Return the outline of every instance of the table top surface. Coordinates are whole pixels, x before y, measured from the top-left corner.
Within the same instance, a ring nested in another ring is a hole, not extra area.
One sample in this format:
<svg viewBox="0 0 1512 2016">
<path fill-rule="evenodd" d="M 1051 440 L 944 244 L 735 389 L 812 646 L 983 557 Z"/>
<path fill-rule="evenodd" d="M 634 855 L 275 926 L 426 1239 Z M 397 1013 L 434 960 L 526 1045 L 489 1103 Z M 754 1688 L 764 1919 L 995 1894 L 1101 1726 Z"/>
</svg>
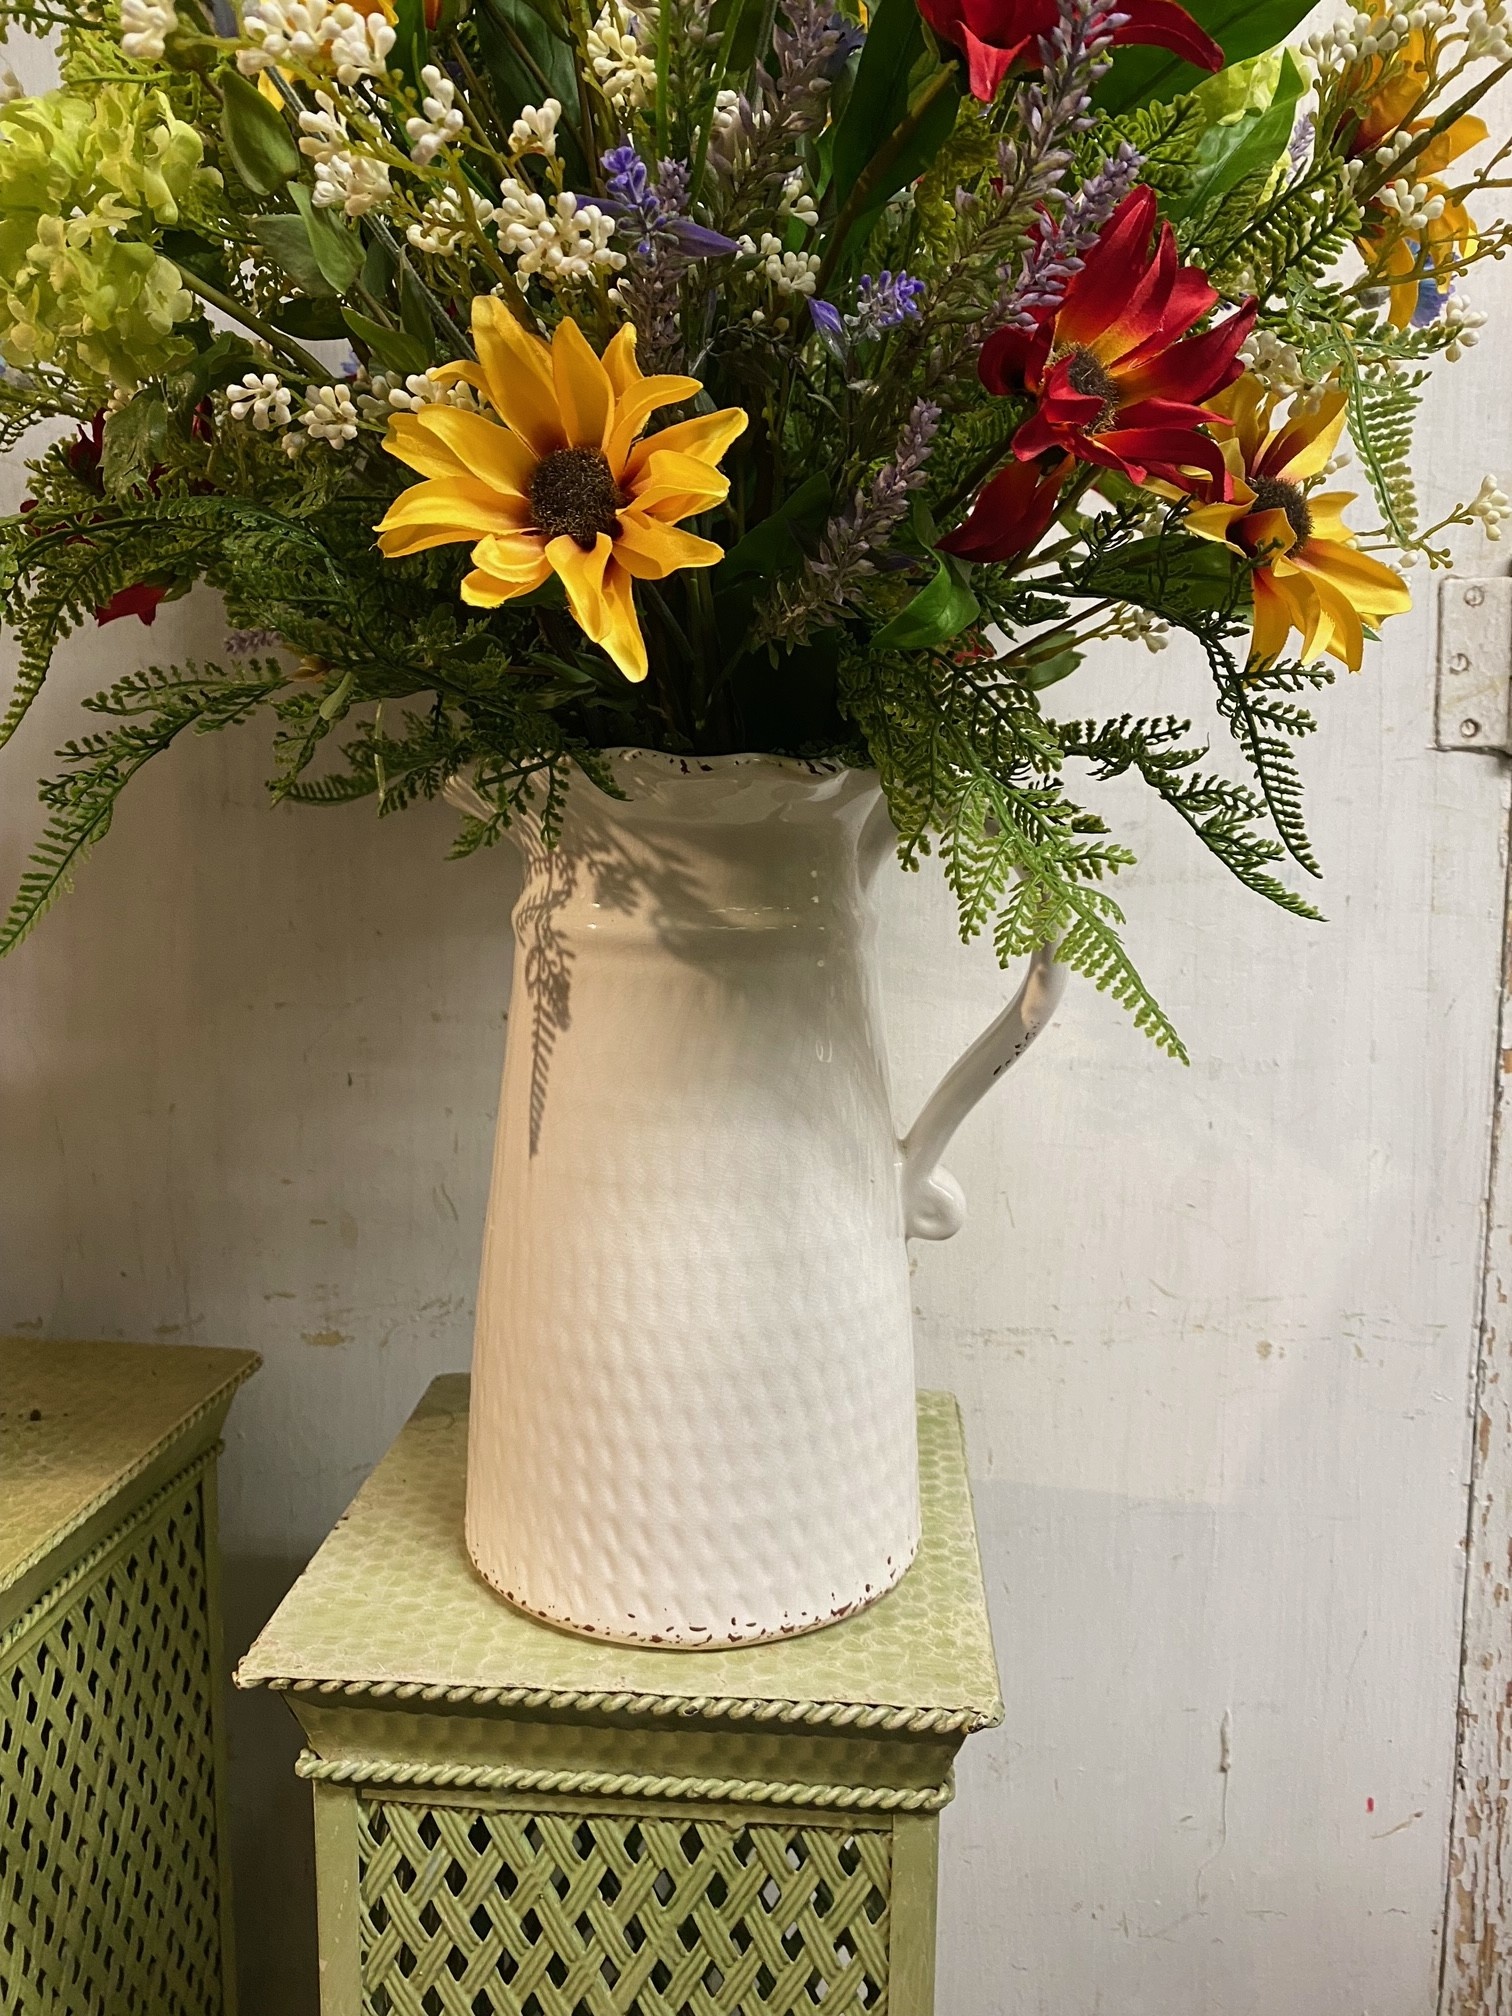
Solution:
<svg viewBox="0 0 1512 2016">
<path fill-rule="evenodd" d="M 84 1523 L 253 1372 L 260 1362 L 256 1353 L 188 1346 L 0 1338 L 0 1594 L 12 1585 L 72 1531 Z"/>
<path fill-rule="evenodd" d="M 919 1431 L 924 1519 L 919 1555 L 899 1586 L 867 1610 L 814 1633 L 753 1647 L 682 1651 L 618 1646 L 564 1632 L 511 1608 L 475 1573 L 463 1534 L 468 1388 L 464 1374 L 439 1378 L 240 1665 L 237 1683 L 356 1695 L 690 1714 L 817 1722 L 850 1721 L 846 1708 L 887 1709 L 886 1728 L 973 1730 L 1001 1720 L 1002 1706 L 982 1583 L 958 1406 L 948 1393 L 920 1394 Z"/>
</svg>

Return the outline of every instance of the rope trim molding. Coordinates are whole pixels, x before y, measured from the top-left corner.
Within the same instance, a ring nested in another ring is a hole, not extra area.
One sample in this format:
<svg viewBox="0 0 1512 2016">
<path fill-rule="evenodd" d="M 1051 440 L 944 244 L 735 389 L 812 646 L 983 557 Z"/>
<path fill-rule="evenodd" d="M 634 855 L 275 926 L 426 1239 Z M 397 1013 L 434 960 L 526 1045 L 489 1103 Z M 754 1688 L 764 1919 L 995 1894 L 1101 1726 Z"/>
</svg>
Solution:
<svg viewBox="0 0 1512 2016">
<path fill-rule="evenodd" d="M 216 1442 L 146 1498 L 116 1527 L 76 1561 L 25 1611 L 0 1635 L 0 1655 L 6 1654 L 59 1606 L 60 1602 L 84 1581 L 136 1531 L 152 1520 L 164 1505 L 197 1483 L 216 1460 L 224 1444 Z"/>
<path fill-rule="evenodd" d="M 858 1703 L 752 1699 L 747 1697 L 673 1695 L 515 1687 L 485 1687 L 399 1681 L 245 1677 L 240 1670 L 235 1677 L 238 1687 L 400 1702 L 442 1703 L 618 1714 L 656 1714 L 738 1721 L 776 1722 L 899 1733 L 971 1734 L 998 1725 L 1004 1709 L 903 1707 Z"/>
<path fill-rule="evenodd" d="M 298 1776 L 320 1782 L 366 1786 L 424 1787 L 659 1800 L 686 1800 L 884 1812 L 938 1812 L 955 1796 L 953 1770 L 939 1786 L 917 1789 L 641 1774 L 459 1763 L 404 1762 L 379 1758 L 324 1759 L 306 1749 L 296 1762 Z"/>
</svg>

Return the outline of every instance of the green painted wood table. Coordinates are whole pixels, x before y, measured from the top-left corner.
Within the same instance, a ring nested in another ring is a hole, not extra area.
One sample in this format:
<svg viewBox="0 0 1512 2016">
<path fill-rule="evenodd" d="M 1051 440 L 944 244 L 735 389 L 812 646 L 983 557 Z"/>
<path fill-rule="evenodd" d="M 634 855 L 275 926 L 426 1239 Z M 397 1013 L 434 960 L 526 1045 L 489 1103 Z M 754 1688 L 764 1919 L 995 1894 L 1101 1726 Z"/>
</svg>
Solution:
<svg viewBox="0 0 1512 2016">
<path fill-rule="evenodd" d="M 680 1652 L 627 1648 L 567 1635 L 510 1609 L 473 1572 L 462 1540 L 468 1384 L 440 1378 L 241 1664 L 237 1684 L 285 1690 L 309 1744 L 298 1766 L 315 1788 L 323 2016 L 813 2016 L 925 2016 L 933 2007 L 938 1812 L 951 1798 L 953 1761 L 966 1736 L 1002 1717 L 957 1409 L 950 1395 L 921 1394 L 919 1415 L 925 1515 L 920 1557 L 897 1589 L 868 1611 L 815 1634 L 747 1649 Z"/>
<path fill-rule="evenodd" d="M 222 1675 L 216 1556 L 215 1467 L 219 1433 L 235 1390 L 260 1363 L 252 1353 L 186 1347 L 0 1340 L 0 2010 L 7 2016 L 234 2016 L 224 1803 Z"/>
</svg>

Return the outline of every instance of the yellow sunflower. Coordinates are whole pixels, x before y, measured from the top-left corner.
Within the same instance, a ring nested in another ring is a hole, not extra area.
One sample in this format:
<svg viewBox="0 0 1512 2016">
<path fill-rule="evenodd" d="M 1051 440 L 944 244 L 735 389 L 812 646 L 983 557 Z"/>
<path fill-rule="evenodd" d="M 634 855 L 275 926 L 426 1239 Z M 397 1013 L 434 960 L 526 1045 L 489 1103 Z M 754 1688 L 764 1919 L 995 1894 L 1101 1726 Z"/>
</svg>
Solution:
<svg viewBox="0 0 1512 2016">
<path fill-rule="evenodd" d="M 1304 661 L 1327 653 L 1357 671 L 1363 658 L 1364 628 L 1410 608 L 1410 594 L 1398 573 L 1357 550 L 1341 514 L 1354 494 L 1313 490 L 1336 449 L 1345 419 L 1345 395 L 1329 391 L 1308 411 L 1295 407 L 1283 421 L 1276 417 L 1277 402 L 1247 373 L 1208 405 L 1232 426 L 1220 444 L 1229 475 L 1227 485 L 1204 484 L 1183 522 L 1194 535 L 1223 543 L 1246 556 L 1268 555 L 1253 573 L 1254 623 L 1251 652 L 1259 660 L 1281 657 L 1290 632 L 1299 631 Z"/>
<path fill-rule="evenodd" d="M 440 405 L 394 416 L 385 439 L 385 449 L 426 478 L 399 496 L 376 529 L 383 554 L 395 559 L 446 543 L 475 542 L 461 592 L 464 602 L 490 608 L 539 588 L 554 573 L 561 579 L 573 618 L 633 682 L 645 678 L 649 662 L 631 591 L 634 579 L 659 580 L 682 568 L 714 566 L 724 555 L 721 546 L 679 528 L 679 521 L 723 503 L 730 483 L 715 465 L 748 422 L 736 407 L 686 419 L 641 439 L 653 413 L 697 395 L 700 381 L 681 375 L 643 376 L 635 361 L 635 329 L 621 327 L 599 358 L 575 322 L 564 318 L 549 343 L 525 330 L 498 298 L 482 296 L 473 302 L 472 328 L 478 363 L 452 364 L 433 375 L 446 382 L 466 381 L 484 396 L 496 417 Z"/>
<path fill-rule="evenodd" d="M 1486 123 L 1472 115 L 1464 115 L 1420 150 L 1406 171 L 1414 182 L 1422 182 L 1428 192 L 1425 201 L 1436 201 L 1443 207 L 1420 229 L 1420 242 L 1399 231 L 1393 218 L 1372 204 L 1365 227 L 1357 241 L 1362 254 L 1374 265 L 1374 277 L 1390 288 L 1389 320 L 1396 327 L 1407 327 L 1418 304 L 1420 280 L 1427 277 L 1441 284 L 1476 253 L 1478 231 L 1462 199 L 1439 176 L 1454 159 L 1487 138 Z M 1415 134 L 1426 122 L 1405 129 Z"/>
<path fill-rule="evenodd" d="M 1477 227 L 1459 196 L 1439 178 L 1454 161 L 1489 137 L 1485 121 L 1465 113 L 1434 137 L 1403 166 L 1403 176 L 1427 187 L 1426 201 L 1437 200 L 1442 207 L 1414 239 L 1400 231 L 1396 215 L 1375 201 L 1368 205 L 1364 226 L 1357 238 L 1358 248 L 1390 291 L 1389 317 L 1394 326 L 1406 327 L 1417 305 L 1420 279 L 1440 281 L 1477 250 Z M 1392 55 L 1367 58 L 1351 89 L 1356 100 L 1364 99 L 1365 108 L 1348 142 L 1348 154 L 1362 161 L 1399 133 L 1415 138 L 1430 129 L 1433 120 L 1411 116 L 1437 85 L 1438 39 L 1417 28 Z M 1393 10 L 1377 0 L 1369 11 L 1383 21 Z"/>
</svg>

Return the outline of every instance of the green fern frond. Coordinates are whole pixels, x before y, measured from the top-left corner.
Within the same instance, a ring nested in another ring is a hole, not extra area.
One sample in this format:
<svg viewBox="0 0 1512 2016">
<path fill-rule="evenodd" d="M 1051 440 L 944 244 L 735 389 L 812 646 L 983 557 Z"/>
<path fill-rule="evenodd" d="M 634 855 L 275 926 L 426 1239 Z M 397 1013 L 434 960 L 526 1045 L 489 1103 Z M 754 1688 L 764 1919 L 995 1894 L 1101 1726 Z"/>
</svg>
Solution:
<svg viewBox="0 0 1512 2016">
<path fill-rule="evenodd" d="M 1341 378 L 1348 396 L 1348 423 L 1351 438 L 1369 480 L 1386 528 L 1404 549 L 1416 542 L 1420 521 L 1411 465 L 1413 432 L 1427 371 L 1404 368 L 1365 370 L 1350 358 L 1341 367 Z"/>
<path fill-rule="evenodd" d="M 1099 838 L 1103 825 L 1066 796 L 1059 773 L 1063 756 L 1053 728 L 1040 714 L 1032 693 L 991 666 L 962 667 L 941 659 L 870 654 L 844 661 L 841 683 L 848 711 L 866 738 L 900 836 L 900 859 L 910 867 L 937 842 L 946 877 L 959 902 L 962 937 L 973 937 L 993 918 L 993 944 L 1002 963 L 1054 943 L 1059 958 L 1121 1004 L 1157 1046 L 1176 1058 L 1186 1058 L 1178 1033 L 1126 954 L 1118 934 L 1123 914 L 1099 883 L 1134 861 L 1128 849 Z"/>
<path fill-rule="evenodd" d="M 1253 292 L 1264 304 L 1301 280 L 1323 282 L 1328 270 L 1356 234 L 1361 219 L 1345 163 L 1324 158 L 1283 184 L 1255 213 L 1252 191 L 1247 213 L 1240 208 L 1238 190 L 1189 242 L 1188 256 L 1205 267 L 1214 285 L 1229 298 Z"/>
<path fill-rule="evenodd" d="M 1231 874 L 1257 894 L 1300 917 L 1318 920 L 1321 913 L 1269 871 L 1286 853 L 1281 843 L 1259 829 L 1271 816 L 1265 798 L 1242 783 L 1196 770 L 1205 750 L 1181 745 L 1192 724 L 1174 717 L 1140 721 L 1126 715 L 1110 722 L 1065 722 L 1057 725 L 1064 753 L 1090 762 L 1099 781 L 1135 771 L 1182 819 Z"/>
<path fill-rule="evenodd" d="M 1314 855 L 1305 826 L 1302 784 L 1293 744 L 1315 731 L 1318 723 L 1311 711 L 1284 696 L 1329 686 L 1334 676 L 1326 667 L 1252 661 L 1241 669 L 1227 659 L 1210 655 L 1219 712 L 1254 773 L 1276 831 L 1287 853 L 1309 874 L 1321 878 L 1322 871 Z"/>
<path fill-rule="evenodd" d="M 1192 95 L 1185 95 L 1166 102 L 1137 107 L 1114 116 L 1101 115 L 1079 142 L 1076 149 L 1076 167 L 1082 179 L 1093 172 L 1125 142 L 1141 156 L 1140 180 L 1154 188 L 1164 207 L 1182 196 L 1190 183 L 1198 149 L 1210 121 L 1203 107 Z"/>
<path fill-rule="evenodd" d="M 378 789 L 377 777 L 354 770 L 350 772 L 334 772 L 316 779 L 295 778 L 284 785 L 279 795 L 294 803 L 315 806 L 332 806 L 349 804 L 375 794 Z"/>
</svg>

